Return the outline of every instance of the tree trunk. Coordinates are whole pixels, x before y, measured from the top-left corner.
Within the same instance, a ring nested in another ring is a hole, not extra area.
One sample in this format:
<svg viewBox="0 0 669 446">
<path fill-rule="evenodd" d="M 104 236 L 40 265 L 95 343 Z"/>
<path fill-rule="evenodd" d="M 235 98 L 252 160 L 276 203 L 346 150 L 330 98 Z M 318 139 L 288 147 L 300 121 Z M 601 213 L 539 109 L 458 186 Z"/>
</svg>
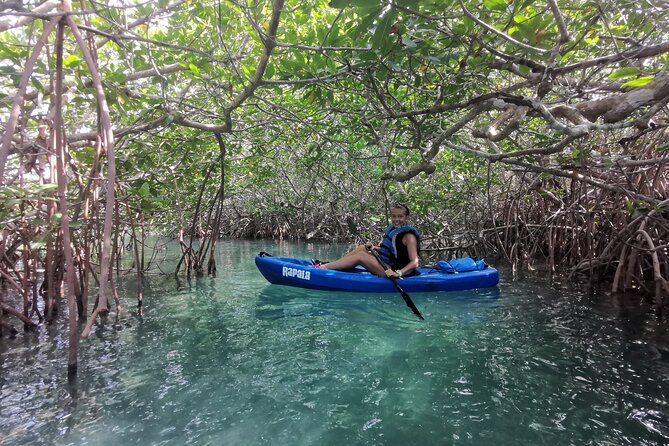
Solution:
<svg viewBox="0 0 669 446">
<path fill-rule="evenodd" d="M 102 241 L 101 272 L 100 277 L 99 296 L 96 309 L 83 330 L 82 337 L 87 337 L 98 314 L 108 312 L 107 297 L 109 286 L 109 282 L 111 263 L 111 240 L 115 199 L 116 170 L 115 165 L 114 138 L 110 116 L 98 67 L 77 26 L 71 16 L 67 16 L 66 20 L 74 35 L 86 61 L 92 80 L 98 105 L 98 110 L 101 126 L 102 141 L 106 150 L 108 174 L 107 179 L 106 207 Z"/>
<path fill-rule="evenodd" d="M 75 274 L 76 267 L 73 260 L 73 245 L 71 240 L 67 199 L 67 180 L 66 157 L 64 130 L 64 124 L 62 118 L 63 45 L 64 33 L 64 25 L 61 20 L 58 27 L 56 46 L 57 66 L 55 88 L 55 115 L 54 124 L 59 200 L 59 205 L 61 216 L 61 229 L 63 241 L 63 249 L 65 261 L 65 270 L 67 283 L 69 332 L 68 377 L 76 376 L 77 371 L 77 357 L 78 337 Z"/>
</svg>

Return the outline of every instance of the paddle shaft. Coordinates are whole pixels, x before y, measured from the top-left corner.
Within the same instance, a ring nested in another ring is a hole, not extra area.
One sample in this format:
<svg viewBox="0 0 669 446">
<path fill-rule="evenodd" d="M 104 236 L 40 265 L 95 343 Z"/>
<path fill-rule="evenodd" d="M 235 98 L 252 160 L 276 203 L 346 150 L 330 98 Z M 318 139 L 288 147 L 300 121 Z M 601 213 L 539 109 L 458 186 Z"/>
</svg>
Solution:
<svg viewBox="0 0 669 446">
<path fill-rule="evenodd" d="M 405 292 L 399 284 L 396 277 L 392 276 L 387 277 L 392 281 L 396 288 L 403 298 L 407 305 L 412 311 L 420 320 L 424 320 L 424 318 L 413 302 L 409 295 Z M 385 271 L 388 267 L 384 263 L 379 257 L 377 252 L 372 247 L 369 251 L 376 259 Z"/>
</svg>

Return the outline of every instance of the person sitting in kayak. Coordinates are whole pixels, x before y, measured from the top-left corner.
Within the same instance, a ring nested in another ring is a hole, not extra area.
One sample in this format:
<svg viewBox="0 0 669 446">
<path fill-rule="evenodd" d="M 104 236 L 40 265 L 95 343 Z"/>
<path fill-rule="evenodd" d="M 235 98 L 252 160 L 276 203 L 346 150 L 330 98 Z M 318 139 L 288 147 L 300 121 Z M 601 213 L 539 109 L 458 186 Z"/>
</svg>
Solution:
<svg viewBox="0 0 669 446">
<path fill-rule="evenodd" d="M 407 223 L 410 212 L 407 206 L 398 204 L 391 207 L 391 220 L 392 224 L 387 227 L 382 242 L 376 247 L 371 242 L 357 246 L 354 250 L 337 260 L 325 263 L 314 263 L 314 267 L 330 270 L 348 270 L 360 265 L 378 276 L 383 276 L 400 278 L 412 275 L 419 266 L 420 235 L 417 229 Z M 385 265 L 384 269 L 371 252 L 373 248 Z"/>
</svg>

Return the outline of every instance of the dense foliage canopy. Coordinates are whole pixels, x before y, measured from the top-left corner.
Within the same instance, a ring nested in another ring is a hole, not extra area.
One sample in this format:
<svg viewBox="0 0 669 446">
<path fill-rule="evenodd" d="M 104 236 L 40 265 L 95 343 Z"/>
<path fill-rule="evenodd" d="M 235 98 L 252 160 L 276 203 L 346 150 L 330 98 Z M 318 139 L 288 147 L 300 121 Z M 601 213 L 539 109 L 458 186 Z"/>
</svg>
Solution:
<svg viewBox="0 0 669 446">
<path fill-rule="evenodd" d="M 390 201 L 409 201 L 430 248 L 477 255 L 501 254 L 514 264 L 522 260 L 539 260 L 597 278 L 615 275 L 614 289 L 644 286 L 645 278 L 655 282 L 657 296 L 667 292 L 668 179 L 666 130 L 669 95 L 667 21 L 669 7 L 662 1 L 484 0 L 314 0 L 196 1 L 187 0 L 74 2 L 51 0 L 1 3 L 0 29 L 0 111 L 4 128 L 0 157 L 0 270 L 2 278 L 24 294 L 24 319 L 30 321 L 38 294 L 44 294 L 49 309 L 56 305 L 65 271 L 81 317 L 85 317 L 89 276 L 99 283 L 99 311 L 105 312 L 112 262 L 131 239 L 140 283 L 145 269 L 143 233 L 171 234 L 182 241 L 184 272 L 207 270 L 214 274 L 213 254 L 218 236 L 344 239 L 352 235 L 371 239 L 385 223 Z M 203 236 L 197 250 L 187 236 Z"/>
</svg>

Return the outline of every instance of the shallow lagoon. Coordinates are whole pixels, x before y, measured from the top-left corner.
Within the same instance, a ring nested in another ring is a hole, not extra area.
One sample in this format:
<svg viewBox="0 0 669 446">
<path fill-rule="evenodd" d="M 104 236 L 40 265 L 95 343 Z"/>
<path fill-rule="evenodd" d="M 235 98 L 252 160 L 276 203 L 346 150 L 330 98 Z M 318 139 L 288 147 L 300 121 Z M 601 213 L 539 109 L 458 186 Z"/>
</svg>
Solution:
<svg viewBox="0 0 669 446">
<path fill-rule="evenodd" d="M 226 241 L 219 245 L 218 278 L 178 279 L 171 275 L 148 278 L 144 291 L 145 310 L 140 317 L 135 308 L 135 286 L 132 273 L 119 282 L 125 310 L 118 322 L 111 317 L 80 344 L 78 385 L 68 386 L 66 378 L 67 339 L 64 316 L 55 326 L 40 327 L 39 332 L 0 339 L 0 444 L 114 445 L 118 444 L 261 445 L 515 445 L 566 444 L 657 445 L 669 443 L 669 363 L 667 334 L 645 306 L 625 305 L 610 297 L 598 297 L 527 281 L 513 281 L 505 274 L 499 287 L 476 291 L 411 295 L 426 319 L 423 323 L 412 314 L 399 295 L 329 293 L 268 285 L 252 263 L 259 250 L 286 256 L 332 259 L 342 252 L 343 246 L 279 243 L 268 241 Z"/>
</svg>

